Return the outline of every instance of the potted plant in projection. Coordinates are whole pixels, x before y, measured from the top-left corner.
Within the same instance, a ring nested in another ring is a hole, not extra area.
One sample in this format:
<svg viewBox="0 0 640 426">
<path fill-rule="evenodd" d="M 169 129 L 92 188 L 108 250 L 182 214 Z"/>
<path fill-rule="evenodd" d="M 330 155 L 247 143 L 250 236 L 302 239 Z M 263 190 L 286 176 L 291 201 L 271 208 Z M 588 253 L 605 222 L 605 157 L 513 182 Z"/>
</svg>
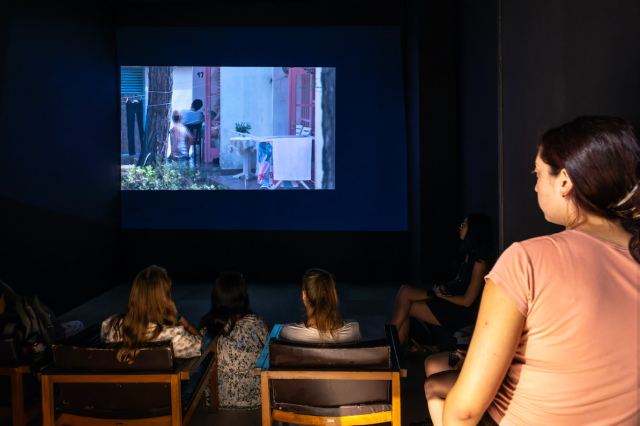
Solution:
<svg viewBox="0 0 640 426">
<path fill-rule="evenodd" d="M 250 134 L 251 126 L 249 123 L 239 122 L 240 123 L 235 123 L 235 128 L 238 133 Z"/>
</svg>

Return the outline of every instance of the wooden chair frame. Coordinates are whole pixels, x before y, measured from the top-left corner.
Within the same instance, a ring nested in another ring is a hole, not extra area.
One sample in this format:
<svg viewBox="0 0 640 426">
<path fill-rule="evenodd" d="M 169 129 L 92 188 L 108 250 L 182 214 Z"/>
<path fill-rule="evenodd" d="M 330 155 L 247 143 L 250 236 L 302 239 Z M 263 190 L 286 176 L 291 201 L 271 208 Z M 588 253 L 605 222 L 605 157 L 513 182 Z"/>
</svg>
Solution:
<svg viewBox="0 0 640 426">
<path fill-rule="evenodd" d="M 213 386 L 214 375 L 217 383 L 217 342 L 220 337 L 215 337 L 207 347 L 203 349 L 200 357 L 185 359 L 172 372 L 125 372 L 113 374 L 59 371 L 53 366 L 38 375 L 42 385 L 42 400 L 43 426 L 60 426 L 66 424 L 77 426 L 142 426 L 146 425 L 161 426 L 184 426 L 188 424 L 201 397 L 208 383 L 212 383 L 211 396 L 211 411 L 216 411 L 213 406 L 217 407 L 215 391 L 218 387 Z M 53 388 L 55 383 L 169 383 L 171 395 L 171 415 L 141 419 L 107 419 L 79 416 L 62 413 L 56 420 L 55 415 L 55 401 Z M 206 367 L 203 379 L 191 398 L 191 403 L 183 418 L 181 394 L 181 380 L 189 380 L 196 370 L 210 353 L 214 354 Z"/>
<path fill-rule="evenodd" d="M 355 425 L 366 425 L 387 422 L 391 422 L 392 426 L 401 426 L 400 377 L 407 377 L 407 372 L 398 338 L 396 327 L 392 325 L 385 325 L 385 337 L 390 340 L 392 352 L 391 357 L 393 366 L 387 371 L 332 371 L 328 370 L 298 371 L 273 370 L 269 368 L 269 360 L 268 349 L 270 340 L 278 337 L 283 324 L 279 324 L 274 327 L 264 348 L 255 366 L 254 373 L 261 378 L 262 426 L 272 426 L 272 422 L 275 421 L 316 426 Z M 392 410 L 380 413 L 338 417 L 329 417 L 295 414 L 271 408 L 270 388 L 269 381 L 275 379 L 318 379 L 325 380 L 329 379 L 346 380 L 391 380 L 391 394 Z"/>
<path fill-rule="evenodd" d="M 12 367 L 0 367 L 0 375 L 10 377 L 11 385 L 11 389 L 12 407 L 0 407 L 0 417 L 13 417 L 13 426 L 24 426 L 38 414 L 42 409 L 42 404 L 37 404 L 27 411 L 25 411 L 24 400 L 24 385 L 23 374 L 35 373 L 40 367 L 40 363 L 37 362 L 30 365 L 24 365 Z"/>
</svg>

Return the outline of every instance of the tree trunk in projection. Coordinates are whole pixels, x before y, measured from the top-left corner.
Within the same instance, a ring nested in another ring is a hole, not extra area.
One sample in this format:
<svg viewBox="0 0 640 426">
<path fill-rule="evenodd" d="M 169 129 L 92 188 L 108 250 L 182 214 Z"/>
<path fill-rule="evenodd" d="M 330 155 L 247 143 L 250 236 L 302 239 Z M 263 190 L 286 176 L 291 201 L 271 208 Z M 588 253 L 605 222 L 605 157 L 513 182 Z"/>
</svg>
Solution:
<svg viewBox="0 0 640 426">
<path fill-rule="evenodd" d="M 323 67 L 321 76 L 322 92 L 322 129 L 324 142 L 322 163 L 323 171 L 323 175 L 321 189 L 335 189 L 335 80 L 335 68 L 327 68 Z"/>
<path fill-rule="evenodd" d="M 148 145 L 150 154 L 148 164 L 156 158 L 160 159 L 166 157 L 167 149 L 167 139 L 169 134 L 172 97 L 173 73 L 173 67 L 163 66 L 149 66 L 149 81 L 147 125 Z"/>
</svg>

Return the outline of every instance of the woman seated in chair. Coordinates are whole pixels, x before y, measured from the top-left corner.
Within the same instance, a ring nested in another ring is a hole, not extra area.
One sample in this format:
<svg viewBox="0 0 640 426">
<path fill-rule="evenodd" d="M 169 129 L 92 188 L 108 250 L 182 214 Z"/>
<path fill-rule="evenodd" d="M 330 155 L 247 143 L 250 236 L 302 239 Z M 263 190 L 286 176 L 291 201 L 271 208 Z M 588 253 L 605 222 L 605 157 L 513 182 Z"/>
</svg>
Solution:
<svg viewBox="0 0 640 426">
<path fill-rule="evenodd" d="M 217 345 L 218 367 L 217 400 L 218 408 L 226 410 L 248 410 L 257 409 L 261 407 L 260 390 L 261 377 L 254 375 L 254 367 L 268 338 L 269 330 L 265 321 L 249 309 L 249 299 L 246 282 L 239 272 L 222 272 L 216 280 L 211 297 L 211 311 L 201 319 L 201 334 L 220 335 Z M 207 405 L 211 405 L 210 394 L 210 386 L 205 391 Z"/>
<path fill-rule="evenodd" d="M 343 322 L 339 313 L 335 279 L 333 275 L 326 271 L 319 269 L 310 269 L 304 274 L 303 281 L 302 299 L 307 312 L 305 322 L 285 324 L 282 328 L 279 335 L 279 339 L 311 343 L 344 343 L 362 340 L 359 324 L 353 320 L 347 320 Z"/>
<path fill-rule="evenodd" d="M 564 425 L 639 425 L 638 407 L 638 274 L 640 259 L 640 189 L 640 144 L 633 128 L 621 118 L 595 116 L 578 118 L 544 134 L 535 163 L 536 190 L 539 205 L 547 221 L 567 227 L 565 231 L 514 243 L 505 251 L 487 277 L 476 329 L 463 367 L 444 404 L 442 418 L 445 425 Z"/>
<path fill-rule="evenodd" d="M 484 285 L 484 276 L 488 273 L 493 257 L 493 237 L 491 227 L 491 219 L 483 214 L 471 213 L 460 226 L 460 235 L 464 259 L 455 280 L 445 285 L 435 286 L 434 290 L 415 287 L 407 285 L 401 287 L 396 299 L 390 323 L 396 325 L 400 342 L 404 343 L 409 333 L 410 317 L 416 318 L 430 324 L 441 325 L 452 333 L 466 326 L 475 324 L 480 304 L 481 295 Z"/>
<path fill-rule="evenodd" d="M 170 292 L 171 282 L 165 269 L 151 265 L 138 274 L 133 283 L 126 313 L 113 315 L 102 323 L 100 338 L 102 342 L 109 343 L 122 342 L 121 348 L 117 354 L 117 359 L 121 362 L 131 364 L 138 354 L 143 343 L 149 342 L 168 341 L 172 342 L 174 357 L 180 358 L 200 357 L 203 338 L 177 311 Z"/>
</svg>

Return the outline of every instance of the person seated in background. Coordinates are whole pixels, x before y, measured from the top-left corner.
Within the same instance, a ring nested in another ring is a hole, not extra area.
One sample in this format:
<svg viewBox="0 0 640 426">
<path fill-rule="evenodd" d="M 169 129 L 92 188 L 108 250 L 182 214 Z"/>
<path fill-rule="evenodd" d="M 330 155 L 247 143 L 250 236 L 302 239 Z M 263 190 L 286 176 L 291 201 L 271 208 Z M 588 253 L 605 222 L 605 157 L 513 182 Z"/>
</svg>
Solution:
<svg viewBox="0 0 640 426">
<path fill-rule="evenodd" d="M 544 133 L 535 163 L 537 199 L 546 221 L 567 227 L 565 231 L 512 244 L 501 256 L 487 278 L 477 326 L 461 371 L 444 404 L 443 423 L 449 426 L 485 424 L 582 426 L 587 425 L 609 425 L 630 426 L 639 424 L 638 395 L 638 275 L 640 259 L 640 189 L 640 144 L 633 128 L 621 118 L 592 116 L 579 118 Z"/>
<path fill-rule="evenodd" d="M 202 336 L 187 322 L 177 310 L 171 296 L 171 281 L 168 276 L 166 270 L 157 266 L 149 266 L 139 273 L 133 283 L 126 313 L 113 315 L 102 323 L 100 338 L 101 342 L 108 343 L 123 342 L 116 356 L 119 362 L 131 364 L 138 354 L 142 344 L 147 342 L 172 341 L 173 353 L 176 358 L 186 358 L 197 357 L 201 355 Z"/>
<path fill-rule="evenodd" d="M 173 112 L 172 117 L 174 124 L 170 132 L 171 151 L 170 158 L 174 161 L 184 161 L 188 160 L 189 154 L 189 148 L 193 143 L 193 137 L 186 127 L 181 122 L 181 113 L 177 110 Z"/>
<path fill-rule="evenodd" d="M 310 343 L 346 343 L 363 340 L 359 325 L 355 320 L 342 321 L 338 306 L 335 277 L 328 272 L 320 269 L 310 269 L 304 274 L 303 281 L 302 297 L 306 312 L 306 320 L 300 323 L 290 323 L 283 326 L 279 335 L 279 339 Z"/>
<path fill-rule="evenodd" d="M 220 101 L 216 100 L 214 104 L 214 108 L 216 112 L 216 116 L 212 120 L 212 125 L 210 131 L 210 139 L 211 137 L 210 146 L 213 149 L 220 149 L 220 140 L 221 120 Z M 220 158 L 213 158 L 213 164 L 219 164 Z"/>
<path fill-rule="evenodd" d="M 466 326 L 475 324 L 481 299 L 481 295 L 484 285 L 484 275 L 488 272 L 493 259 L 493 240 L 491 220 L 487 215 L 471 212 L 460 226 L 460 238 L 462 242 L 462 252 L 464 259 L 455 280 L 445 285 L 435 286 L 435 290 L 422 288 L 406 285 L 402 286 L 396 298 L 390 324 L 397 326 L 399 339 L 402 344 L 406 341 L 409 333 L 410 318 L 417 318 L 427 323 L 442 326 L 453 333 Z"/>
<path fill-rule="evenodd" d="M 246 282 L 241 274 L 236 272 L 223 272 L 217 277 L 211 296 L 211 310 L 202 318 L 200 323 L 201 333 L 213 336 L 220 335 L 217 345 L 218 367 L 218 380 L 217 384 L 218 408 L 226 410 L 251 410 L 261 407 L 260 390 L 261 377 L 254 374 L 254 367 L 269 336 L 269 328 L 264 320 L 249 309 L 250 305 Z M 210 396 L 210 385 L 205 391 L 207 405 L 211 405 Z"/>
</svg>

